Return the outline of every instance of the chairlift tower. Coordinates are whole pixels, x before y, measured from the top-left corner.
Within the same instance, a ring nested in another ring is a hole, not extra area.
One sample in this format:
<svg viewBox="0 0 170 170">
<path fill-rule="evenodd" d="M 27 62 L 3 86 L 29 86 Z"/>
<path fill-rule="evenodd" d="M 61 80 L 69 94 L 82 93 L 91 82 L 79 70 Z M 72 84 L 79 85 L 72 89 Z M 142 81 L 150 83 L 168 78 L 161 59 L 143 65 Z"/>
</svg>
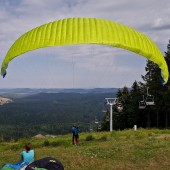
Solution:
<svg viewBox="0 0 170 170">
<path fill-rule="evenodd" d="M 113 112 L 112 114 L 112 109 L 113 105 L 115 105 L 117 101 L 117 98 L 105 98 L 107 102 L 107 103 L 105 104 L 110 105 L 110 132 L 114 131 L 113 130 L 112 118 Z"/>
</svg>

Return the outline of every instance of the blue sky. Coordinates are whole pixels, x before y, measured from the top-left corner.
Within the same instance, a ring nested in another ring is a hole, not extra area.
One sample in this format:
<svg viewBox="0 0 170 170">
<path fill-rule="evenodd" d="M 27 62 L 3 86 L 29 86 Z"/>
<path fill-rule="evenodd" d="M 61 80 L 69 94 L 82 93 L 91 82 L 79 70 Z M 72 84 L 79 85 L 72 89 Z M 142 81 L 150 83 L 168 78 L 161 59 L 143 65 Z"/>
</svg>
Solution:
<svg viewBox="0 0 170 170">
<path fill-rule="evenodd" d="M 11 62 L 7 71 L 8 73 L 4 79 L 0 77 L 0 88 L 20 88 L 24 87 L 37 88 L 82 88 L 105 87 L 116 87 L 131 86 L 134 80 L 141 81 L 141 74 L 145 74 L 146 59 L 143 57 L 125 50 L 111 47 L 96 45 L 74 45 L 76 46 L 53 47 L 36 50 L 25 54 L 18 57 Z M 142 32 L 150 37 L 159 47 L 163 54 L 166 49 L 167 44 L 170 37 L 170 0 L 164 0 L 160 1 L 154 0 L 145 0 L 141 1 L 131 0 L 52 0 L 0 0 L 0 62 L 1 64 L 8 50 L 18 37 L 33 28 L 41 25 L 45 23 L 60 19 L 74 17 L 94 17 L 112 20 L 129 26 Z"/>
</svg>

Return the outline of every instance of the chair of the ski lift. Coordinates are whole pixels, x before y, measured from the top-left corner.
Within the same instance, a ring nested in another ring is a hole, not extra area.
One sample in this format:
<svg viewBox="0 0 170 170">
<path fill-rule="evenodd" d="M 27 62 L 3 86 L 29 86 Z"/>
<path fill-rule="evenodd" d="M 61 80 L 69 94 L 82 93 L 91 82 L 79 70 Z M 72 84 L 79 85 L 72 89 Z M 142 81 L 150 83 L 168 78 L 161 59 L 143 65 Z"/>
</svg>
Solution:
<svg viewBox="0 0 170 170">
<path fill-rule="evenodd" d="M 145 109 L 146 107 L 146 102 L 144 101 L 140 101 L 139 104 L 139 109 Z"/>
<path fill-rule="evenodd" d="M 109 122 L 109 115 L 106 115 L 106 121 Z"/>
<path fill-rule="evenodd" d="M 123 105 L 119 102 L 120 103 L 117 103 L 116 107 L 118 112 L 122 112 L 123 108 Z"/>
<path fill-rule="evenodd" d="M 98 125 L 98 130 L 101 130 L 101 124 Z"/>
<path fill-rule="evenodd" d="M 115 98 L 115 104 L 118 103 L 118 98 Z"/>
<path fill-rule="evenodd" d="M 154 100 L 154 96 L 152 95 L 148 95 L 146 98 L 146 105 L 155 105 Z"/>
<path fill-rule="evenodd" d="M 92 132 L 93 130 L 93 128 L 91 124 L 90 123 L 89 131 Z"/>
<path fill-rule="evenodd" d="M 99 123 L 97 119 L 95 119 L 95 124 L 98 124 Z"/>
<path fill-rule="evenodd" d="M 102 110 L 103 113 L 106 113 L 108 111 L 106 110 Z"/>
</svg>

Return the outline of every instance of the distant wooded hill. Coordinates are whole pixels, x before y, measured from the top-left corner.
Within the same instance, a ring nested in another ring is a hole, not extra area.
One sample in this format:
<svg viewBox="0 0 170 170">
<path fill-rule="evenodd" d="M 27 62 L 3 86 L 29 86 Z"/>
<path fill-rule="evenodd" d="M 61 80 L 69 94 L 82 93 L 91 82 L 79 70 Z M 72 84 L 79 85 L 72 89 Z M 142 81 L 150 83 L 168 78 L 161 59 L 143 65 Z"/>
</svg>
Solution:
<svg viewBox="0 0 170 170">
<path fill-rule="evenodd" d="M 115 97 L 116 93 L 118 89 L 70 89 L 65 91 L 60 89 L 57 93 L 50 93 L 56 91 L 53 89 L 47 89 L 43 90 L 41 88 L 41 93 L 35 93 L 40 91 L 39 89 L 30 91 L 24 90 L 22 89 L 20 94 L 18 89 L 9 93 L 8 91 L 0 91 L 1 95 L 6 96 L 12 96 L 14 102 L 10 103 L 0 106 L 0 133 L 2 140 L 7 139 L 25 137 L 29 137 L 35 135 L 39 133 L 46 134 L 55 134 L 53 135 L 63 134 L 71 132 L 71 128 L 73 124 L 79 124 L 81 131 L 88 131 L 90 126 L 95 126 L 94 122 L 96 117 L 99 121 L 103 118 L 104 103 L 106 97 Z M 48 94 L 46 91 L 48 90 Z"/>
</svg>

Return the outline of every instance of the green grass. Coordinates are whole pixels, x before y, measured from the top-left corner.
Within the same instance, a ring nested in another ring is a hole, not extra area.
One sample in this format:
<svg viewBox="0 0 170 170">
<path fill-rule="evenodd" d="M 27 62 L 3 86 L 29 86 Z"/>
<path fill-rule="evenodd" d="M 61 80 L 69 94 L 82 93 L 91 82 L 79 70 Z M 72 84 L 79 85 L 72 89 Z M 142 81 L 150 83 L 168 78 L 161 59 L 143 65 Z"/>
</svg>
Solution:
<svg viewBox="0 0 170 170">
<path fill-rule="evenodd" d="M 31 138 L 27 139 L 21 139 L 16 142 L 0 143 L 0 165 L 8 162 L 15 163 L 20 159 L 19 154 L 23 149 L 26 142 L 31 142 L 35 150 L 36 155 L 36 159 L 38 159 L 49 156 L 54 157 L 60 160 L 63 164 L 66 170 L 118 170 L 116 169 L 123 170 L 170 170 L 170 130 L 147 129 L 140 129 L 137 131 L 129 130 L 108 132 L 80 133 L 80 141 L 78 146 L 72 145 L 72 134 L 62 136 L 58 136 L 54 138 L 36 139 Z"/>
</svg>

